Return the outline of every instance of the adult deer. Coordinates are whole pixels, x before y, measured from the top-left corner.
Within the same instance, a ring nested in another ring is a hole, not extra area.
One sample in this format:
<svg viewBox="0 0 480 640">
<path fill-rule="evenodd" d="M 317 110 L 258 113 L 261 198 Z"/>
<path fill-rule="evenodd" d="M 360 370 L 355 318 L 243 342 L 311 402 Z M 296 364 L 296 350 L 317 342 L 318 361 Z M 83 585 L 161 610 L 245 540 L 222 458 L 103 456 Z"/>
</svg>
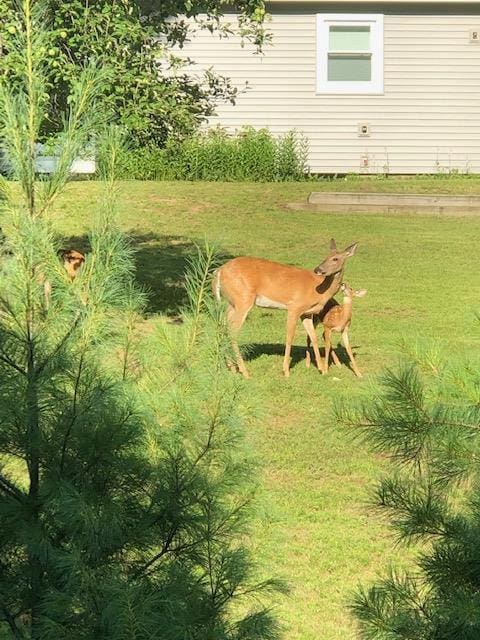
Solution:
<svg viewBox="0 0 480 640">
<path fill-rule="evenodd" d="M 331 300 L 324 308 L 322 313 L 314 315 L 313 319 L 314 327 L 321 321 L 324 329 L 323 334 L 325 345 L 325 359 L 324 372 L 328 371 L 330 350 L 334 361 L 337 366 L 341 366 L 334 349 L 331 344 L 332 333 L 336 332 L 341 334 L 342 341 L 349 356 L 353 372 L 358 377 L 363 377 L 357 366 L 351 348 L 348 333 L 352 317 L 352 305 L 353 297 L 363 297 L 368 292 L 364 289 L 358 290 L 354 290 L 345 283 L 342 283 L 340 288 L 343 295 L 343 304 L 338 304 L 335 300 Z M 307 340 L 306 367 L 310 367 L 310 338 L 308 335 Z"/>
<path fill-rule="evenodd" d="M 287 310 L 287 326 L 285 352 L 283 363 L 284 376 L 289 376 L 291 346 L 294 336 L 297 322 L 300 317 L 312 343 L 318 368 L 323 371 L 323 362 L 320 356 L 317 338 L 313 323 L 312 315 L 320 312 L 329 299 L 337 293 L 342 281 L 345 260 L 354 254 L 358 243 L 354 243 L 342 251 L 338 250 L 333 238 L 330 243 L 330 252 L 323 262 L 312 271 L 253 257 L 240 257 L 230 260 L 217 270 L 213 282 L 213 289 L 218 300 L 222 295 L 228 302 L 227 317 L 232 331 L 236 334 L 242 326 L 249 312 L 254 305 L 261 307 Z M 246 377 L 250 377 L 236 340 L 233 343 L 239 371 Z"/>
</svg>

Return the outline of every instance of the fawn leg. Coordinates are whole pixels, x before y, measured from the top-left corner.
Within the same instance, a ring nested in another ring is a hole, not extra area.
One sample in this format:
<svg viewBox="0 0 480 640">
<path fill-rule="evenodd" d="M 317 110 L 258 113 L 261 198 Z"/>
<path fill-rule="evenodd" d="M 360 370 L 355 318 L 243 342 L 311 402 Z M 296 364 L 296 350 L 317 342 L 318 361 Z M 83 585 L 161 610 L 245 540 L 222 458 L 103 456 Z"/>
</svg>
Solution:
<svg viewBox="0 0 480 640">
<path fill-rule="evenodd" d="M 351 362 L 352 368 L 356 376 L 363 377 L 357 366 L 350 346 L 349 338 L 347 329 L 345 329 L 342 334 L 342 340 L 345 347 L 349 356 Z"/>
<path fill-rule="evenodd" d="M 325 356 L 323 373 L 327 373 L 329 366 L 329 356 L 331 348 L 331 337 L 332 331 L 329 327 L 325 327 L 323 337 L 324 335 L 325 349 Z"/>
<path fill-rule="evenodd" d="M 332 346 L 331 350 L 331 354 L 335 364 L 337 367 L 341 367 L 341 363 L 336 353 L 334 348 Z"/>
</svg>

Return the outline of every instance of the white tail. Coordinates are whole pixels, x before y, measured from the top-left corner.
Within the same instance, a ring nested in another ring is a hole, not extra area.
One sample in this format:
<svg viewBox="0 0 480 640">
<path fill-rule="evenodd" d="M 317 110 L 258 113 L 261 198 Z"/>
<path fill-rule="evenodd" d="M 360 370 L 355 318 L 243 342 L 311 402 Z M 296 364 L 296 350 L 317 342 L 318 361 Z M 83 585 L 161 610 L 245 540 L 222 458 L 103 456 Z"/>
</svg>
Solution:
<svg viewBox="0 0 480 640">
<path fill-rule="evenodd" d="M 228 301 L 227 316 L 232 332 L 237 333 L 242 326 L 249 312 L 254 305 L 262 307 L 282 309 L 287 311 L 287 333 L 283 369 L 285 376 L 289 377 L 290 353 L 297 322 L 300 317 L 312 342 L 318 368 L 321 370 L 323 366 L 318 347 L 312 316 L 321 311 L 328 300 L 333 297 L 340 287 L 342 280 L 345 260 L 356 252 L 357 243 L 353 244 L 342 251 L 338 251 L 334 239 L 330 244 L 330 252 L 326 259 L 312 271 L 282 264 L 258 258 L 242 257 L 232 259 L 219 268 L 213 282 L 214 295 L 220 294 Z M 236 341 L 234 345 L 238 368 L 244 376 L 248 378 L 248 372 Z"/>
<path fill-rule="evenodd" d="M 217 270 L 214 275 L 214 277 L 212 285 L 213 291 L 216 299 L 219 301 L 221 300 L 221 293 L 220 278 L 221 278 L 219 270 Z"/>
<path fill-rule="evenodd" d="M 354 290 L 343 282 L 340 288 L 343 294 L 343 304 L 339 304 L 334 300 L 330 301 L 324 314 L 318 314 L 313 317 L 314 327 L 321 321 L 324 330 L 323 334 L 325 345 L 325 356 L 323 372 L 327 373 L 329 364 L 329 355 L 331 350 L 332 358 L 337 366 L 341 366 L 338 358 L 334 350 L 331 345 L 331 334 L 337 332 L 341 334 L 342 340 L 349 357 L 354 373 L 359 377 L 363 377 L 357 366 L 351 349 L 348 332 L 350 327 L 352 316 L 352 305 L 353 297 L 362 297 L 368 292 L 365 290 Z M 306 363 L 307 367 L 310 366 L 310 336 L 307 336 L 307 342 Z"/>
</svg>

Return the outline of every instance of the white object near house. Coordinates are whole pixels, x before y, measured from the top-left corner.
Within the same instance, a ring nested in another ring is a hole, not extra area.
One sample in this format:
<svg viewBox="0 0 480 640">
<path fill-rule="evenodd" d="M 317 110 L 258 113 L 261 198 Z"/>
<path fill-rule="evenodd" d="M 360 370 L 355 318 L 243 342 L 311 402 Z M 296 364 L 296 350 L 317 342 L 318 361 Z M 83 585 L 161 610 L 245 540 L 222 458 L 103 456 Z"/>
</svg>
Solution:
<svg viewBox="0 0 480 640">
<path fill-rule="evenodd" d="M 239 37 L 221 38 L 206 31 L 197 32 L 180 53 L 196 60 L 191 72 L 211 67 L 227 77 L 241 90 L 247 81 L 249 88 L 239 94 L 236 105 L 219 105 L 216 116 L 209 120 L 210 125 L 222 125 L 233 131 L 244 125 L 267 127 L 276 135 L 294 129 L 304 134 L 309 142 L 309 166 L 313 173 L 399 173 L 480 172 L 480 1 L 410 0 L 391 2 L 380 0 L 272 0 L 266 4 L 272 20 L 266 26 L 272 34 L 272 44 L 265 46 L 264 55 L 255 55 L 253 46 L 241 47 Z M 226 22 L 235 22 L 236 15 L 225 16 Z"/>
<path fill-rule="evenodd" d="M 75 159 L 71 165 L 70 170 L 70 174 L 94 174 L 96 170 L 96 163 L 94 159 Z M 58 161 L 58 157 L 54 156 L 38 156 L 35 161 L 35 168 L 38 173 L 52 173 L 55 171 Z"/>
<path fill-rule="evenodd" d="M 37 144 L 37 148 L 38 154 L 35 160 L 35 168 L 38 173 L 44 173 L 49 174 L 55 171 L 58 161 L 58 155 L 44 155 L 43 150 L 44 148 L 42 144 Z M 96 163 L 94 158 L 76 158 L 72 163 L 70 167 L 70 174 L 94 174 L 96 170 Z"/>
</svg>

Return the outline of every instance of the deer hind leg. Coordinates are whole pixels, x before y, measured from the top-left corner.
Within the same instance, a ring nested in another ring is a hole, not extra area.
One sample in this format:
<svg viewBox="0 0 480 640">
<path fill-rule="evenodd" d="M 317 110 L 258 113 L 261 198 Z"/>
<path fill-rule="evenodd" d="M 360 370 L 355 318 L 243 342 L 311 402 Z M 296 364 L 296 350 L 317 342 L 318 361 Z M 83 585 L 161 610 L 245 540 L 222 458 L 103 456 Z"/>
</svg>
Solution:
<svg viewBox="0 0 480 640">
<path fill-rule="evenodd" d="M 353 371 L 357 377 L 363 377 L 357 366 L 350 345 L 348 333 L 348 329 L 345 329 L 342 333 L 342 340 L 350 359 Z"/>
<path fill-rule="evenodd" d="M 252 301 L 236 307 L 230 304 L 228 305 L 227 312 L 227 319 L 229 323 L 232 334 L 232 346 L 237 362 L 238 369 L 242 375 L 246 378 L 250 377 L 237 342 L 237 336 L 249 312 L 253 305 L 254 301 Z M 229 362 L 229 368 L 232 368 L 232 364 Z"/>
<path fill-rule="evenodd" d="M 307 332 L 307 367 L 310 366 L 310 356 L 309 347 L 311 342 L 314 352 L 317 367 L 319 371 L 323 371 L 323 367 L 318 344 L 318 340 L 315 329 L 313 320 L 311 316 L 306 317 L 302 318 L 302 322 Z"/>
</svg>

